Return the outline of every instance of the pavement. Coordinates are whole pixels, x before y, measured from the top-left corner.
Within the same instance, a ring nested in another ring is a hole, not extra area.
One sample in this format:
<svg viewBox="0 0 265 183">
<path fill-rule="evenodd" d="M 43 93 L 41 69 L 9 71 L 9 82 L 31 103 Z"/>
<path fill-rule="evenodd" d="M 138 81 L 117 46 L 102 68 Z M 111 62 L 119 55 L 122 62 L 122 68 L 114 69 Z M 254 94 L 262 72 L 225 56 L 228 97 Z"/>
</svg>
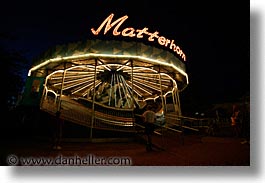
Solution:
<svg viewBox="0 0 265 183">
<path fill-rule="evenodd" d="M 63 139 L 60 145 L 61 149 L 54 149 L 49 138 L 42 138 L 34 136 L 7 138 L 3 143 L 1 151 L 1 166 L 24 166 L 28 165 L 33 166 L 95 166 L 179 166 L 250 166 L 250 143 L 242 144 L 243 139 L 230 136 L 209 136 L 199 133 L 185 133 L 183 136 L 178 133 L 166 131 L 162 134 L 153 134 L 153 151 L 147 152 L 145 146 L 145 142 L 146 138 L 144 134 L 138 134 L 130 137 L 122 138 L 118 138 L 106 140 L 106 138 L 100 140 L 90 141 L 82 139 Z"/>
</svg>

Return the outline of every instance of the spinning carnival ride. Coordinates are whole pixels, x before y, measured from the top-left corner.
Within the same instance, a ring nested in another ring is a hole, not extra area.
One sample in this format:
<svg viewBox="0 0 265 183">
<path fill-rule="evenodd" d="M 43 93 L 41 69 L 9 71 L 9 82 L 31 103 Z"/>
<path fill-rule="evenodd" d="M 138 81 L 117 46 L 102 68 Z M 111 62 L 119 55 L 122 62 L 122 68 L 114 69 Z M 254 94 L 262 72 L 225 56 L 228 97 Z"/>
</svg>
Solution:
<svg viewBox="0 0 265 183">
<path fill-rule="evenodd" d="M 25 95 L 28 100 L 24 100 L 24 102 L 34 101 L 42 110 L 52 114 L 60 113 L 60 117 L 71 122 L 86 126 L 91 128 L 125 131 L 134 131 L 136 122 L 135 116 L 139 110 L 144 109 L 147 103 L 151 103 L 156 106 L 158 115 L 181 115 L 181 111 L 179 98 L 179 94 L 188 84 L 188 76 L 185 71 L 185 67 L 184 63 L 171 53 L 163 49 L 159 49 L 138 42 L 91 40 L 86 41 L 57 46 L 44 53 L 29 71 L 28 76 Z"/>
</svg>

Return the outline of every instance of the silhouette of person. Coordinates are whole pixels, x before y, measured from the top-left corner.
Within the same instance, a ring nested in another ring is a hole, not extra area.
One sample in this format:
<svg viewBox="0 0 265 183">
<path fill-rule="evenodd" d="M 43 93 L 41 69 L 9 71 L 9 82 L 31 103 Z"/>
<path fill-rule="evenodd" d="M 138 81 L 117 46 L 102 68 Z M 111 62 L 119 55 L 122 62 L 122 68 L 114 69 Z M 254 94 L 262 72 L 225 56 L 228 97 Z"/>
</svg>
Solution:
<svg viewBox="0 0 265 183">
<path fill-rule="evenodd" d="M 235 137 L 239 137 L 240 133 L 240 114 L 241 114 L 238 106 L 237 105 L 233 105 L 233 112 L 231 118 L 231 124 L 233 132 L 233 134 Z"/>
<path fill-rule="evenodd" d="M 148 151 L 152 151 L 152 136 L 154 129 L 154 124 L 156 119 L 156 115 L 154 111 L 154 110 L 151 105 L 148 105 L 145 112 L 142 115 L 145 127 L 145 133 L 147 137 L 146 150 Z"/>
<path fill-rule="evenodd" d="M 60 112 L 58 111 L 57 110 L 56 115 L 54 122 L 55 123 L 54 125 L 53 144 L 54 142 L 53 147 L 53 149 L 56 150 L 60 150 L 62 149 L 60 145 L 61 143 L 62 133 L 62 129 L 63 121 L 64 120 L 60 119 Z"/>
</svg>

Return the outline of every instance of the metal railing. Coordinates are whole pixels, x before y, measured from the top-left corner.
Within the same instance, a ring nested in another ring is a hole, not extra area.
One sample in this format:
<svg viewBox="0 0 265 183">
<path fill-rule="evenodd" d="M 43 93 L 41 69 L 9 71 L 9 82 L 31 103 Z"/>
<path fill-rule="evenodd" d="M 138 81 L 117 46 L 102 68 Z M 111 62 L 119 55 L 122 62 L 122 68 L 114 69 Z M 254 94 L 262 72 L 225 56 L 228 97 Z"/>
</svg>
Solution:
<svg viewBox="0 0 265 183">
<path fill-rule="evenodd" d="M 132 110 L 129 110 L 109 108 L 99 104 L 95 104 L 95 112 L 89 107 L 74 100 L 67 99 L 63 99 L 56 101 L 51 98 L 47 98 L 43 100 L 41 106 L 40 105 L 41 110 L 48 112 L 52 115 L 56 115 L 56 113 L 59 109 L 60 114 L 60 118 L 81 125 L 93 128 L 109 130 L 130 132 L 135 131 L 134 125 L 134 118 Z M 91 123 L 93 119 L 93 124 Z"/>
</svg>

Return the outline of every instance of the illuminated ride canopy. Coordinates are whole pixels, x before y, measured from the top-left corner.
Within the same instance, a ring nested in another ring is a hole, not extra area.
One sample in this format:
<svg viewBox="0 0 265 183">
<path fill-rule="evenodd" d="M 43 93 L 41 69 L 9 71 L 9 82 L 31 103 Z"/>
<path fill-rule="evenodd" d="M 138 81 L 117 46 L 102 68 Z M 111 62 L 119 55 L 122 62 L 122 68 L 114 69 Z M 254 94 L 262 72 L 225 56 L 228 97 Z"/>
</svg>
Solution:
<svg viewBox="0 0 265 183">
<path fill-rule="evenodd" d="M 176 111 L 180 111 L 179 104 L 178 93 L 184 89 L 188 83 L 188 76 L 185 71 L 185 67 L 184 63 L 171 53 L 167 51 L 146 45 L 142 43 L 136 42 L 92 40 L 87 41 L 58 46 L 47 51 L 42 57 L 41 61 L 36 64 L 29 71 L 29 77 L 40 77 L 45 78 L 43 100 L 50 96 L 54 96 L 54 99 L 63 100 L 63 98 L 74 99 L 80 99 L 90 101 L 99 105 L 108 107 L 112 109 L 116 108 L 120 110 L 125 109 L 133 109 L 137 106 L 141 108 L 145 105 L 146 100 L 162 98 L 163 106 L 166 106 L 166 100 L 167 96 L 173 97 L 173 101 Z"/>
</svg>

